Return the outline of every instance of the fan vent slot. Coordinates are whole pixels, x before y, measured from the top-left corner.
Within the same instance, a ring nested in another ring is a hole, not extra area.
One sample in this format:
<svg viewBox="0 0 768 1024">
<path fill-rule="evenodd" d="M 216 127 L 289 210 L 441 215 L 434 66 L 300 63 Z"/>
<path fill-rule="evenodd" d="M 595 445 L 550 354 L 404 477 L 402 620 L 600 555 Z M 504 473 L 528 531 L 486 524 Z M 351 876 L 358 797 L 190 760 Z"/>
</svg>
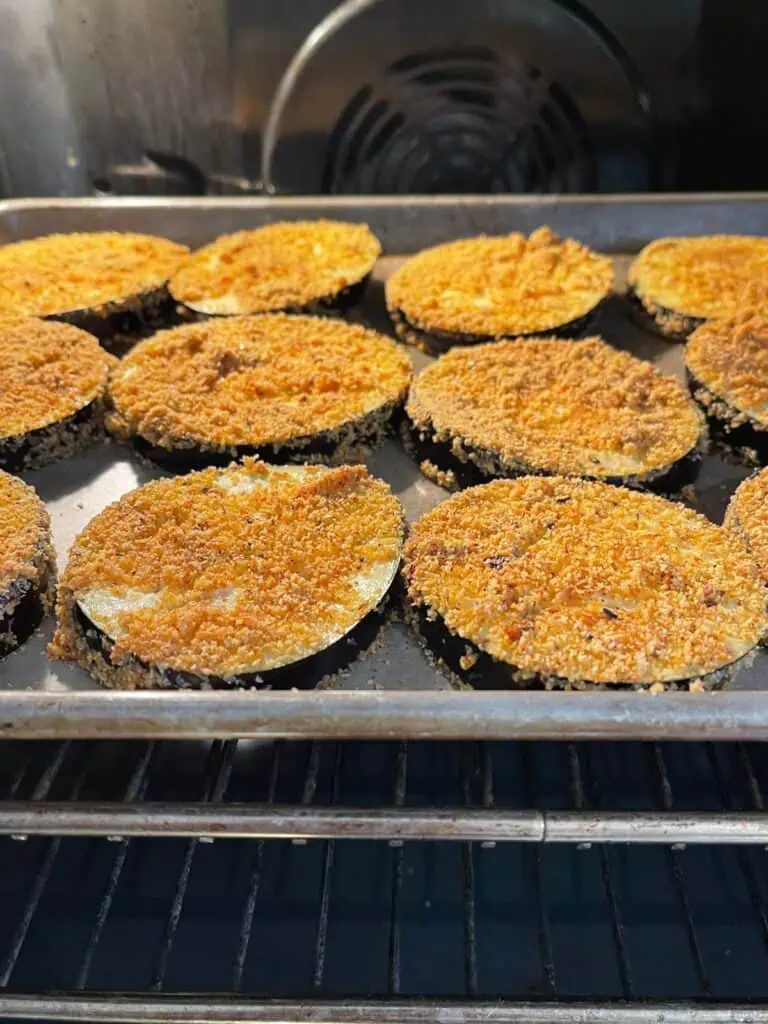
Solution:
<svg viewBox="0 0 768 1024">
<path fill-rule="evenodd" d="M 596 161 L 589 135 L 576 103 L 560 83 L 548 80 L 537 67 L 526 67 L 483 46 L 426 51 L 409 55 L 388 66 L 377 81 L 364 84 L 348 102 L 330 134 L 323 176 L 323 191 L 333 193 L 434 193 L 588 192 L 596 189 Z"/>
</svg>

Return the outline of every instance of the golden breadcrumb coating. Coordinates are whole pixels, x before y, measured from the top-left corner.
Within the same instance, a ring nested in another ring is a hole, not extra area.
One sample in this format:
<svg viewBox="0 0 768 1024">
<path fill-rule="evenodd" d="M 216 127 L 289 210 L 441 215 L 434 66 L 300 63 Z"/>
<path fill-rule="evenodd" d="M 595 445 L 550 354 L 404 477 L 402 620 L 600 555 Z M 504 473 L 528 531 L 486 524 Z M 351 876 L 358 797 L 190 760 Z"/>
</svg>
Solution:
<svg viewBox="0 0 768 1024">
<path fill-rule="evenodd" d="M 34 319 L 6 319 L 0 320 L 0 438 L 19 435 L 63 420 L 105 393 L 109 369 L 118 361 L 105 352 L 93 336 L 68 324 Z"/>
<path fill-rule="evenodd" d="M 653 495 L 599 483 L 553 477 L 524 477 L 513 481 L 501 480 L 456 494 L 426 514 L 414 525 L 405 550 L 404 568 L 410 600 L 441 616 L 448 628 L 494 657 L 526 672 L 576 681 L 641 684 L 682 680 L 712 672 L 750 652 L 766 630 L 765 592 L 746 553 L 730 534 L 683 506 Z"/>
<path fill-rule="evenodd" d="M 380 243 L 366 225 L 326 220 L 271 223 L 260 228 L 222 236 L 192 254 L 173 277 L 169 287 L 174 298 L 200 313 L 232 315 L 271 311 L 304 306 L 314 301 L 335 296 L 347 287 L 361 281 L 372 269 L 381 251 Z"/>
<path fill-rule="evenodd" d="M 631 265 L 627 281 L 649 312 L 654 313 L 660 308 L 695 318 L 725 317 L 768 303 L 768 238 L 738 235 L 707 235 L 692 237 L 673 237 L 658 239 L 646 246 Z"/>
<path fill-rule="evenodd" d="M 768 428 L 768 315 L 753 311 L 747 311 L 730 318 L 705 323 L 691 335 L 685 353 L 686 366 L 697 382 L 705 387 L 715 399 L 720 398 L 738 412 L 743 413 Z"/>
<path fill-rule="evenodd" d="M 400 345 L 364 327 L 322 317 L 271 314 L 211 320 L 161 332 L 136 346 L 115 371 L 110 382 L 110 397 L 115 409 L 107 417 L 108 428 L 122 436 L 137 434 L 156 444 L 168 439 L 185 438 L 216 445 L 261 445 L 314 434 L 337 427 L 389 403 L 394 405 L 404 400 L 411 374 L 411 363 Z"/>
<path fill-rule="evenodd" d="M 382 600 L 397 563 L 403 534 L 402 508 L 385 483 L 370 476 L 364 467 L 271 467 L 250 458 L 244 464 L 152 482 L 124 496 L 95 517 L 75 540 L 60 584 L 58 604 L 59 627 L 50 652 L 57 656 L 75 657 L 71 624 L 73 602 L 100 604 L 115 642 L 113 662 L 130 653 L 153 665 L 224 677 L 246 670 L 277 667 L 319 650 L 350 629 Z"/>
<path fill-rule="evenodd" d="M 115 303 L 161 287 L 165 284 L 188 251 L 187 247 L 160 237 L 126 232 L 91 232 L 42 236 L 0 247 L 0 314 L 35 316 L 46 316 Z"/>
<path fill-rule="evenodd" d="M 40 575 L 44 568 L 49 570 L 47 556 L 50 552 L 50 522 L 47 510 L 33 488 L 16 477 L 0 471 L 0 593 L 6 590 L 11 583 L 20 578 L 30 579 L 35 584 L 41 583 Z"/>
<path fill-rule="evenodd" d="M 764 583 L 768 585 L 768 469 L 764 469 L 740 483 L 732 496 L 725 515 L 724 526 L 736 534 L 746 546 L 757 566 Z"/>
<path fill-rule="evenodd" d="M 387 308 L 393 313 L 401 312 L 414 327 L 426 331 L 433 330 L 493 337 L 551 331 L 591 312 L 613 287 L 612 261 L 570 238 L 562 240 L 544 226 L 527 237 L 519 233 L 461 239 L 424 250 L 404 262 L 386 283 Z"/>
<path fill-rule="evenodd" d="M 405 409 L 415 426 L 432 430 L 435 441 L 459 437 L 470 446 L 496 452 L 510 468 L 523 466 L 555 473 L 596 476 L 627 476 L 651 472 L 676 462 L 697 446 L 703 427 L 702 416 L 678 380 L 660 373 L 649 363 L 610 347 L 597 336 L 583 340 L 527 339 L 455 348 L 416 375 Z"/>
</svg>

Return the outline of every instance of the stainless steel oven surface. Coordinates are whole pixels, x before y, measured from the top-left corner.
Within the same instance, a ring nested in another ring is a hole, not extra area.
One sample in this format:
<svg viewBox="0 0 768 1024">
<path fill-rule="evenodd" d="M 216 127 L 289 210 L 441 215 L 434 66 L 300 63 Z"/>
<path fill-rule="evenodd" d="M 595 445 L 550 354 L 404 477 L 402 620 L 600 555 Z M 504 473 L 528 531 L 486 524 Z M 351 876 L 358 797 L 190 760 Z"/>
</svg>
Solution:
<svg viewBox="0 0 768 1024">
<path fill-rule="evenodd" d="M 488 738 L 761 738 L 768 735 L 768 654 L 761 652 L 726 691 L 716 693 L 526 692 L 456 692 L 431 665 L 408 630 L 398 622 L 388 627 L 384 644 L 352 666 L 333 690 L 301 692 L 118 692 L 99 688 L 81 670 L 45 659 L 46 630 L 0 665 L 0 719 L 5 735 L 17 737 L 95 737 Z M 729 231 L 768 232 L 768 198 L 760 196 L 724 197 L 617 197 L 610 198 L 356 199 L 265 199 L 12 201 L 0 206 L 0 239 L 7 240 L 57 230 L 104 228 L 150 230 L 196 245 L 222 232 L 279 218 L 327 215 L 368 222 L 383 241 L 385 253 L 360 313 L 367 321 L 388 330 L 380 283 L 402 255 L 441 240 L 474 233 L 532 229 L 545 223 L 559 233 L 573 235 L 614 257 L 620 285 L 631 253 L 661 234 Z M 154 474 L 116 445 L 106 444 L 79 457 L 28 476 L 50 507 L 58 555 L 63 559 L 74 536 L 98 510 Z M 390 442 L 370 460 L 370 469 L 390 482 L 412 520 L 447 495 L 425 479 L 396 443 Z M 618 294 L 594 327 L 610 341 L 650 359 L 669 372 L 681 373 L 681 348 L 634 326 Z M 750 469 L 707 456 L 696 487 L 695 504 L 711 518 L 720 520 L 731 491 Z"/>
</svg>

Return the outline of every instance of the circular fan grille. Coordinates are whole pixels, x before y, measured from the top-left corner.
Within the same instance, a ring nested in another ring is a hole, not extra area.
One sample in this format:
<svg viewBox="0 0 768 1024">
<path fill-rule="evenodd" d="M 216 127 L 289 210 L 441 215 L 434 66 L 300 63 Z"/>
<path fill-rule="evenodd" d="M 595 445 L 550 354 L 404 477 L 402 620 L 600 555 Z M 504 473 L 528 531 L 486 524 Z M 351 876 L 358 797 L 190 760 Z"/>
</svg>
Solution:
<svg viewBox="0 0 768 1024">
<path fill-rule="evenodd" d="M 364 85 L 349 102 L 331 132 L 323 176 L 323 191 L 334 193 L 415 193 L 584 192 L 595 190 L 596 166 L 589 136 L 577 106 L 560 85 L 547 79 L 536 67 L 520 67 L 487 48 L 471 47 L 418 53 L 391 64 L 377 82 Z"/>
</svg>

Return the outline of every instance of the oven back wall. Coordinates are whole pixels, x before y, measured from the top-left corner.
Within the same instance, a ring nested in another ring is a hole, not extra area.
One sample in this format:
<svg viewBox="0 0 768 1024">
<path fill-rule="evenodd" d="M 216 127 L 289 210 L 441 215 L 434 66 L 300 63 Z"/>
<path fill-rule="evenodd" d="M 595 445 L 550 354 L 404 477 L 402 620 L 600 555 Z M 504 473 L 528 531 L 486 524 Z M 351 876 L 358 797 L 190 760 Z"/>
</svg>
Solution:
<svg viewBox="0 0 768 1024">
<path fill-rule="evenodd" d="M 729 77 L 708 75 L 718 37 L 729 41 L 721 60 L 738 63 L 733 29 L 725 33 L 726 4 L 697 0 L 650 0 L 640 5 L 601 0 L 350 0 L 337 6 L 328 0 L 67 0 L 0 0 L 0 88 L 5 101 L 0 119 L 0 183 L 5 196 L 106 193 L 258 192 L 264 180 L 282 192 L 559 192 L 641 190 L 677 187 L 693 165 L 689 157 L 710 109 L 723 112 L 716 90 Z M 708 187 L 704 177 L 688 187 Z M 282 81 L 282 102 L 274 103 Z"/>
</svg>

